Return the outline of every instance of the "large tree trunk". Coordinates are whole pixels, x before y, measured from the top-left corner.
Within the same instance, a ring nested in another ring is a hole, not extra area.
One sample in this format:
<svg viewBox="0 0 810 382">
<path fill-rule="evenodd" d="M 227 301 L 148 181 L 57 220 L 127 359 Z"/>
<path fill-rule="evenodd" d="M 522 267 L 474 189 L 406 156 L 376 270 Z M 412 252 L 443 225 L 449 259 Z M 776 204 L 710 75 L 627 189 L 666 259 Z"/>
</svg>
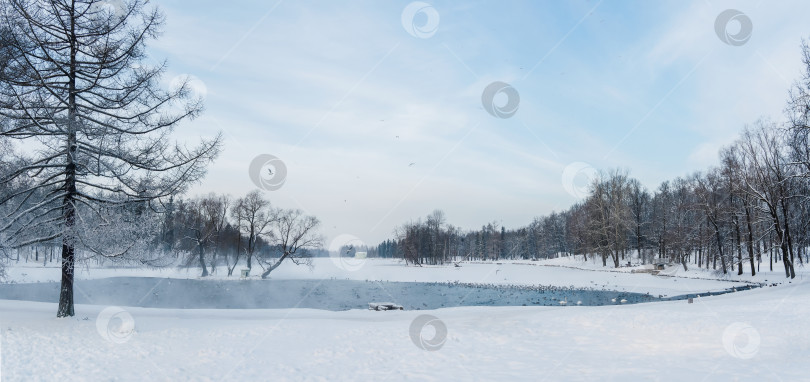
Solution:
<svg viewBox="0 0 810 382">
<path fill-rule="evenodd" d="M 769 237 L 770 240 L 769 241 L 770 246 L 768 250 L 769 254 L 769 263 L 770 261 L 769 269 L 772 273 L 773 269 L 773 256 L 774 252 L 773 247 L 773 242 L 772 237 Z"/>
<path fill-rule="evenodd" d="M 753 229 L 751 219 L 750 209 L 749 206 L 745 205 L 746 221 L 748 232 L 747 244 L 747 248 L 749 256 L 751 272 L 751 276 L 755 276 L 756 273 L 754 261 L 753 236 Z"/>
<path fill-rule="evenodd" d="M 742 248 L 741 236 L 741 232 L 738 219 L 735 214 L 734 221 L 736 240 L 735 246 L 737 251 L 738 263 L 738 275 L 742 275 L 744 273 L 743 269 Z"/>
<path fill-rule="evenodd" d="M 254 249 L 255 251 L 256 240 L 255 236 L 253 232 L 253 228 L 251 228 L 251 232 L 249 237 L 247 246 L 246 251 L 246 264 L 249 276 L 252 267 L 252 260 Z"/>
<path fill-rule="evenodd" d="M 228 264 L 226 264 L 228 269 L 228 273 L 227 275 L 228 277 L 232 276 L 234 270 L 238 263 L 240 257 L 241 251 L 241 237 L 237 237 L 237 243 L 234 262 L 232 266 Z M 227 256 L 226 259 L 227 261 Z"/>
<path fill-rule="evenodd" d="M 638 255 L 640 258 L 642 262 L 642 264 L 646 264 L 646 260 L 642 253 L 642 238 L 640 230 L 640 224 L 637 224 L 636 228 L 637 250 Z"/>
<path fill-rule="evenodd" d="M 74 229 L 75 219 L 75 199 L 77 194 L 76 179 L 76 156 L 78 152 L 76 131 L 77 127 L 76 80 L 76 58 L 77 48 L 75 32 L 75 21 L 72 17 L 70 21 L 71 35 L 71 56 L 69 80 L 68 86 L 69 90 L 68 101 L 68 133 L 66 145 L 67 153 L 66 157 L 65 184 L 65 196 L 63 202 L 63 208 L 64 230 L 62 234 L 62 270 L 59 303 L 56 317 L 63 317 L 74 316 L 74 298 L 73 294 L 75 251 Z"/>
<path fill-rule="evenodd" d="M 274 270 L 279 266 L 280 266 L 284 259 L 288 258 L 288 254 L 286 251 L 275 263 L 268 268 L 261 274 L 261 278 L 264 279 Z"/>
<path fill-rule="evenodd" d="M 204 259 L 204 249 L 202 243 L 198 244 L 198 252 L 199 262 L 202 269 L 202 272 L 201 277 L 205 277 L 209 275 Z"/>
<path fill-rule="evenodd" d="M 619 268 L 619 255 L 620 257 L 619 251 L 620 250 L 616 249 L 612 252 L 612 257 L 614 264 L 614 268 Z"/>
<path fill-rule="evenodd" d="M 774 227 L 777 239 L 780 241 L 780 248 L 782 252 L 782 259 L 787 278 L 795 278 L 795 273 L 791 259 L 790 249 L 788 245 L 787 236 L 785 231 L 783 231 L 780 219 L 776 210 L 771 206 L 770 211 L 774 223 Z"/>
<path fill-rule="evenodd" d="M 717 242 L 719 257 L 720 257 L 723 274 L 727 274 L 727 269 L 725 257 L 723 252 L 723 248 L 721 235 L 717 226 L 715 222 L 714 225 L 716 241 Z"/>
<path fill-rule="evenodd" d="M 720 237 L 720 231 L 716 229 L 715 234 L 715 235 L 717 239 L 717 247 L 718 255 L 720 258 L 720 265 L 723 269 L 723 274 L 724 274 L 728 273 L 728 269 L 726 267 L 726 256 L 723 252 L 723 241 Z"/>
<path fill-rule="evenodd" d="M 216 241 L 212 254 L 211 260 L 210 262 L 211 274 L 216 274 L 216 270 L 218 257 L 219 253 L 219 240 L 218 235 L 220 234 L 217 234 Z"/>
<path fill-rule="evenodd" d="M 63 317 L 74 316 L 74 301 L 73 294 L 75 250 L 72 240 L 68 235 L 63 236 L 62 255 L 61 278 L 60 292 L 58 309 L 57 313 L 57 317 Z M 67 202 L 70 207 L 66 207 L 66 231 L 71 232 L 75 214 L 73 207 L 72 201 Z"/>
<path fill-rule="evenodd" d="M 785 226 L 784 232 L 786 237 L 787 247 L 790 255 L 791 273 L 793 275 L 791 278 L 795 277 L 795 272 L 793 266 L 795 259 L 794 255 L 795 253 L 793 246 L 792 237 L 790 229 L 789 216 L 789 209 L 787 205 L 787 200 L 783 199 L 781 203 L 784 218 L 785 222 L 784 226 Z M 800 257 L 800 264 L 802 261 Z"/>
<path fill-rule="evenodd" d="M 73 294 L 75 251 L 74 229 L 75 219 L 75 196 L 77 192 L 76 185 L 76 168 L 74 156 L 76 152 L 75 129 L 69 135 L 68 147 L 69 145 L 68 163 L 66 167 L 66 178 L 65 185 L 66 195 L 63 201 L 63 209 L 64 229 L 62 239 L 62 254 L 61 281 L 59 303 L 57 317 L 63 317 L 74 316 L 74 303 Z"/>
<path fill-rule="evenodd" d="M 780 248 L 782 252 L 782 261 L 785 269 L 786 275 L 788 278 L 791 276 L 790 267 L 790 263 L 787 252 L 788 252 L 787 246 L 782 233 L 777 226 L 777 235 L 780 242 Z"/>
</svg>

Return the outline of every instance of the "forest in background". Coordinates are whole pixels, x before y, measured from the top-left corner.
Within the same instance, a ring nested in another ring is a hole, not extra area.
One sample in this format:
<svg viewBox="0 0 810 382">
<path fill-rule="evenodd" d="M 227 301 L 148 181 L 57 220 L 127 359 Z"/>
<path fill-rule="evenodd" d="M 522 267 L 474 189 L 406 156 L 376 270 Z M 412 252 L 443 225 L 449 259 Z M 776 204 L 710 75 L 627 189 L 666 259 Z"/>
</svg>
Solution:
<svg viewBox="0 0 810 382">
<path fill-rule="evenodd" d="M 406 223 L 397 230 L 396 237 L 379 245 L 376 252 L 381 257 L 402 257 L 414 264 L 439 264 L 463 260 L 534 259 L 569 255 L 596 256 L 606 266 L 620 267 L 631 253 L 643 263 L 663 261 L 718 270 L 755 274 L 764 260 L 772 271 L 775 263 L 782 263 L 787 278 L 795 278 L 795 264 L 808 262 L 810 241 L 810 48 L 806 42 L 802 44 L 803 74 L 790 90 L 785 112 L 786 124 L 763 119 L 745 128 L 736 142 L 721 150 L 719 166 L 661 183 L 655 190 L 650 191 L 623 169 L 600 171 L 590 185 L 587 197 L 564 211 L 536 218 L 527 226 L 516 229 L 507 229 L 496 222 L 485 224 L 480 230 L 464 231 L 447 223 L 444 212 L 436 210 L 425 218 Z"/>
</svg>

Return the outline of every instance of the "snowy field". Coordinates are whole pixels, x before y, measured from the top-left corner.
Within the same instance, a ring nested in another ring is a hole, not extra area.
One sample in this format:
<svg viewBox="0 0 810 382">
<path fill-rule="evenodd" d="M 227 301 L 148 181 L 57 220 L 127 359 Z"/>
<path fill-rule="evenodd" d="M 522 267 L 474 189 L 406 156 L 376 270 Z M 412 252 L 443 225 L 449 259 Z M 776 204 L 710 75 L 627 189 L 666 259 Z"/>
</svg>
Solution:
<svg viewBox="0 0 810 382">
<path fill-rule="evenodd" d="M 653 380 L 670 381 L 756 380 L 807 381 L 803 359 L 810 354 L 810 333 L 805 328 L 810 312 L 810 288 L 805 281 L 810 275 L 803 268 L 790 284 L 777 273 L 766 272 L 754 280 L 780 282 L 777 286 L 696 299 L 693 304 L 681 301 L 606 306 L 504 307 L 467 307 L 379 312 L 359 309 L 344 311 L 305 309 L 160 309 L 77 304 L 75 318 L 55 319 L 56 303 L 0 300 L 0 381 L 70 380 L 173 381 L 267 380 L 278 381 L 525 380 L 530 381 Z M 286 264 L 273 273 L 272 280 L 320 279 L 406 281 L 455 281 L 485 284 L 552 285 L 677 294 L 723 289 L 742 283 L 714 280 L 712 272 L 670 270 L 675 278 L 612 271 L 569 260 L 491 264 L 464 264 L 460 267 L 408 267 L 391 260 L 367 260 L 359 269 L 319 258 L 313 270 Z M 194 271 L 99 269 L 84 269 L 79 280 L 131 276 L 197 279 Z M 59 270 L 37 266 L 9 268 L 9 280 L 17 283 L 56 280 Z M 433 316 L 432 321 L 412 329 L 424 313 Z M 225 271 L 221 268 L 212 279 L 224 279 Z"/>
</svg>

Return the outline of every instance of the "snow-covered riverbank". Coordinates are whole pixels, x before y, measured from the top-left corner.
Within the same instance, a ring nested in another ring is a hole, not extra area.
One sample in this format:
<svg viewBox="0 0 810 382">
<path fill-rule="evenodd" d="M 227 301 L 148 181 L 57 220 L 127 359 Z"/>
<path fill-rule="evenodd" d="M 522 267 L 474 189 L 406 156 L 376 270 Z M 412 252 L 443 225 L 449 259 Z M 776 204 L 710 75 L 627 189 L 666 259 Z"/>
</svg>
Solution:
<svg viewBox="0 0 810 382">
<path fill-rule="evenodd" d="M 388 259 L 367 259 L 361 262 L 343 259 L 316 258 L 312 268 L 285 263 L 271 274 L 271 279 L 290 280 L 318 280 L 327 279 L 414 282 L 453 282 L 502 285 L 535 285 L 622 291 L 668 296 L 724 290 L 731 287 L 745 285 L 744 281 L 767 282 L 784 282 L 784 277 L 778 272 L 764 273 L 754 278 L 747 276 L 719 280 L 717 275 L 704 270 L 691 270 L 685 273 L 680 266 L 673 266 L 667 273 L 675 277 L 664 277 L 641 273 L 630 273 L 630 268 L 604 268 L 572 259 L 557 259 L 533 262 L 527 261 L 504 261 L 484 263 L 462 263 L 461 267 L 447 266 L 408 266 L 400 261 Z M 195 268 L 130 269 L 124 268 L 91 268 L 85 267 L 77 270 L 77 280 L 120 277 L 199 278 L 200 270 Z M 22 283 L 59 281 L 59 268 L 30 263 L 8 267 L 8 282 Z M 220 267 L 209 279 L 239 279 L 239 268 L 228 278 L 226 268 Z M 254 269 L 252 278 L 258 278 L 259 269 Z"/>
<path fill-rule="evenodd" d="M 692 305 L 684 301 L 601 307 L 464 307 L 427 311 L 445 324 L 447 336 L 443 346 L 435 351 L 421 350 L 410 338 L 410 324 L 425 311 L 378 312 L 363 310 L 336 312 L 306 309 L 262 310 L 191 310 L 128 308 L 115 314 L 119 324 L 99 323 L 104 306 L 78 305 L 76 318 L 54 319 L 55 304 L 0 300 L 2 344 L 2 381 L 67 380 L 195 380 L 351 381 L 364 380 L 494 380 L 661 380 L 665 381 L 702 380 L 803 380 L 807 373 L 801 360 L 810 353 L 810 332 L 803 330 L 810 312 L 810 289 L 806 283 L 786 285 L 699 299 Z M 123 336 L 105 331 L 123 327 Z M 428 340 L 433 336 L 428 327 L 423 334 Z M 132 324 L 132 334 L 122 322 Z"/>
<path fill-rule="evenodd" d="M 118 308 L 101 305 L 77 305 L 75 318 L 55 319 L 56 303 L 0 300 L 0 377 L 3 381 L 34 380 L 271 380 L 275 381 L 390 380 L 549 380 L 801 380 L 807 376 L 800 359 L 810 353 L 810 332 L 803 329 L 810 312 L 810 288 L 804 280 L 809 275 L 803 270 L 795 280 L 772 287 L 696 299 L 692 305 L 684 301 L 588 307 L 460 307 L 418 311 L 375 312 L 366 310 L 332 311 L 308 309 L 178 309 Z M 736 283 L 704 279 L 712 274 L 689 271 L 684 278 L 518 263 L 464 264 L 460 267 L 408 267 L 391 260 L 369 260 L 358 270 L 349 270 L 326 259 L 318 259 L 315 269 L 285 265 L 272 274 L 275 279 L 337 279 L 407 281 L 454 281 L 490 284 L 548 285 L 587 287 L 596 285 L 617 290 L 652 291 L 676 293 L 725 288 Z M 139 270 L 85 269 L 80 279 L 126 276 L 197 278 L 184 270 Z M 12 282 L 48 281 L 59 277 L 56 268 L 10 267 L 9 274 Z M 427 325 L 414 333 L 412 326 L 422 314 L 429 314 L 438 326 Z M 427 351 L 420 340 L 431 340 L 436 333 L 442 341 L 437 350 Z M 756 279 L 783 281 L 776 272 Z M 213 279 L 225 279 L 222 268 Z"/>
</svg>

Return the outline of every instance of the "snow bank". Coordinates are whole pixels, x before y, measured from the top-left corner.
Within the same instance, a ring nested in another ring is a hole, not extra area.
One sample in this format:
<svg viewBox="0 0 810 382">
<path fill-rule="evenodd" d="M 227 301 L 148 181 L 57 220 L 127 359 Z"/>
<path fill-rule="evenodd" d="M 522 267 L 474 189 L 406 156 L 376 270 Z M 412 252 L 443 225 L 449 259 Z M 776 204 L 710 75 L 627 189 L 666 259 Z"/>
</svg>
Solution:
<svg viewBox="0 0 810 382">
<path fill-rule="evenodd" d="M 427 380 L 432 381 L 473 380 L 522 381 L 658 380 L 662 381 L 705 380 L 806 380 L 807 372 L 802 360 L 810 353 L 810 332 L 803 329 L 810 314 L 810 289 L 807 283 L 797 283 L 699 299 L 692 305 L 684 301 L 605 307 L 473 307 L 440 309 L 427 312 L 432 316 L 416 319 L 426 312 L 353 310 L 340 312 L 302 309 L 268 310 L 188 310 L 129 308 L 103 314 L 105 307 L 78 305 L 76 318 L 54 319 L 55 304 L 0 300 L 0 377 L 4 381 L 61 380 L 110 380 L 233 381 L 256 380 L 291 381 Z M 433 331 L 447 334 L 436 351 L 423 350 L 418 341 L 433 339 Z M 413 322 L 431 322 L 436 325 L 414 333 Z"/>
</svg>

